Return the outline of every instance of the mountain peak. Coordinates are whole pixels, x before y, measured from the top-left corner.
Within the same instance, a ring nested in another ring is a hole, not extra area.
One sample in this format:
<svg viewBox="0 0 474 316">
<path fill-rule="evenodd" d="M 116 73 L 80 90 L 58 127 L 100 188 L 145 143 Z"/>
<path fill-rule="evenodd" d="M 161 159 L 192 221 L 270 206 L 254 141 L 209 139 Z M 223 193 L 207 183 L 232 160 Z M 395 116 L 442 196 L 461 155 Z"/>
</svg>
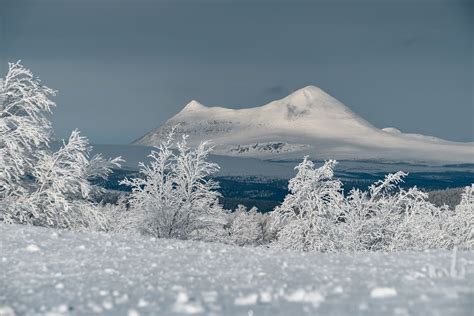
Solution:
<svg viewBox="0 0 474 316">
<path fill-rule="evenodd" d="M 311 85 L 304 87 L 295 91 L 283 99 L 288 103 L 292 104 L 294 106 L 312 107 L 316 105 L 326 105 L 330 104 L 339 103 L 338 101 L 318 87 Z"/>
<path fill-rule="evenodd" d="M 279 111 L 286 111 L 288 119 L 293 120 L 302 118 L 315 122 L 316 119 L 321 124 L 333 121 L 349 120 L 365 126 L 366 127 L 373 128 L 370 123 L 364 120 L 339 101 L 318 87 L 310 85 L 297 90 L 282 99 L 273 102 L 266 106 Z"/>
<path fill-rule="evenodd" d="M 307 97 L 330 96 L 320 88 L 316 86 L 313 85 L 309 85 L 302 88 L 296 90 L 288 96 L 294 96 L 303 95 Z"/>
<path fill-rule="evenodd" d="M 199 102 L 195 100 L 191 100 L 183 109 L 182 111 L 196 111 L 201 110 L 206 108 L 208 108 Z"/>
<path fill-rule="evenodd" d="M 322 89 L 316 86 L 312 85 L 308 85 L 304 87 L 296 90 L 294 93 L 300 92 L 301 93 L 314 94 L 325 93 Z"/>
</svg>

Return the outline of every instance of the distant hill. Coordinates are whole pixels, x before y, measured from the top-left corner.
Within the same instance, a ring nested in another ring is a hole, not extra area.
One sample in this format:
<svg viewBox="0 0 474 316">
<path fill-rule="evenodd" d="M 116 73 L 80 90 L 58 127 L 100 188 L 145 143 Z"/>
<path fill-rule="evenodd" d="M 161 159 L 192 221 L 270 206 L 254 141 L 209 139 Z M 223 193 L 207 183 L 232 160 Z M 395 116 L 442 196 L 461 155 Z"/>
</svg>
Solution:
<svg viewBox="0 0 474 316">
<path fill-rule="evenodd" d="M 282 160 L 299 159 L 305 155 L 309 155 L 314 159 L 331 159 L 355 160 L 368 159 L 411 162 L 415 161 L 438 162 L 474 163 L 474 143 L 464 143 L 447 141 L 435 137 L 404 133 L 395 128 L 379 129 L 362 118 L 336 99 L 315 86 L 308 86 L 295 92 L 284 98 L 259 107 L 237 110 L 220 107 L 208 107 L 193 100 L 163 125 L 137 140 L 132 144 L 150 146 L 159 144 L 168 134 L 172 127 L 177 126 L 177 136 L 188 133 L 191 144 L 195 144 L 203 140 L 211 140 L 214 145 L 216 154 L 228 156 L 253 157 L 261 159 Z"/>
</svg>

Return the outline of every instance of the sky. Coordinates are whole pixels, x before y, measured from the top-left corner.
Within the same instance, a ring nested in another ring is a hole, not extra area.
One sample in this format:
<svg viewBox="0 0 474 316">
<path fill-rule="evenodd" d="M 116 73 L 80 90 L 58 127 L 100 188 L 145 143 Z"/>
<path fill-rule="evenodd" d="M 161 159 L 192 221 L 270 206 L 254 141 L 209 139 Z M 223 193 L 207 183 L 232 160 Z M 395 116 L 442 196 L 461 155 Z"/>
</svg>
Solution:
<svg viewBox="0 0 474 316">
<path fill-rule="evenodd" d="M 403 131 L 431 135 L 455 141 L 474 141 L 474 0 L 395 0 L 243 1 L 61 0 L 0 0 L 0 77 L 8 71 L 7 63 L 21 59 L 23 64 L 41 78 L 43 83 L 59 91 L 55 100 L 58 105 L 52 118 L 58 137 L 67 137 L 73 128 L 78 128 L 95 143 L 127 144 L 160 125 L 183 108 L 190 100 L 195 99 L 206 105 L 234 108 L 245 108 L 263 105 L 308 85 L 316 85 L 339 100 L 378 128 L 395 127 Z"/>
</svg>

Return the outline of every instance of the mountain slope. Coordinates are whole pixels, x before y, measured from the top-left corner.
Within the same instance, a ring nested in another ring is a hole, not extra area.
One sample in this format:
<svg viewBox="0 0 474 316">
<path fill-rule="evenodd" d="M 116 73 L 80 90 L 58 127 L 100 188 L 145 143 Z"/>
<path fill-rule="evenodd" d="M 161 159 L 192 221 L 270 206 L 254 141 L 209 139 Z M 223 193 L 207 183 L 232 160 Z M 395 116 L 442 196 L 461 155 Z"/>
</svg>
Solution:
<svg viewBox="0 0 474 316">
<path fill-rule="evenodd" d="M 138 140 L 133 144 L 151 146 L 159 144 L 174 126 L 178 125 L 176 134 L 190 134 L 190 143 L 195 144 L 203 140 L 211 140 L 218 154 L 236 156 L 244 156 L 268 159 L 288 159 L 301 158 L 304 154 L 319 159 L 376 159 L 422 161 L 474 162 L 474 143 L 461 143 L 446 141 L 438 138 L 414 134 L 405 134 L 394 128 L 378 129 L 356 114 L 343 104 L 317 87 L 309 86 L 295 92 L 284 98 L 259 107 L 235 110 L 219 107 L 207 107 L 193 100 L 181 111 L 159 128 L 150 132 Z"/>
</svg>

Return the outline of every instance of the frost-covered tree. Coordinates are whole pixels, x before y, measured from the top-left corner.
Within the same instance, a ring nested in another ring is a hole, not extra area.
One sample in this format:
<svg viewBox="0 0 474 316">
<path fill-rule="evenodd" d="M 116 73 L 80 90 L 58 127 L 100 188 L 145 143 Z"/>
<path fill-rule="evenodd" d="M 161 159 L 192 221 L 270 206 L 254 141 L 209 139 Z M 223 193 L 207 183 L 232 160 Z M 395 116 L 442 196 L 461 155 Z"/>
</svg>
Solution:
<svg viewBox="0 0 474 316">
<path fill-rule="evenodd" d="M 276 245 L 280 247 L 308 251 L 335 251 L 341 247 L 340 243 L 341 237 L 339 232 L 340 218 L 344 211 L 344 199 L 341 181 L 333 179 L 334 171 L 333 171 L 336 161 L 332 160 L 326 161 L 322 167 L 317 168 L 306 156 L 303 161 L 296 167 L 297 175 L 289 181 L 288 188 L 290 192 L 285 198 L 282 204 L 276 208 L 272 215 L 272 223 L 277 235 Z"/>
<path fill-rule="evenodd" d="M 349 248 L 355 250 L 378 250 L 385 249 L 389 244 L 394 234 L 401 215 L 398 208 L 400 202 L 397 196 L 393 193 L 397 186 L 407 174 L 403 172 L 388 175 L 382 180 L 380 180 L 370 186 L 368 192 L 363 192 L 356 189 L 351 191 L 345 202 L 347 206 L 345 210 L 344 218 L 347 234 L 345 236 L 345 248 Z"/>
<path fill-rule="evenodd" d="M 260 245 L 264 240 L 265 227 L 264 216 L 263 214 L 258 212 L 257 207 L 252 207 L 249 211 L 244 205 L 238 205 L 237 209 L 229 215 L 229 220 L 225 227 L 226 229 L 226 234 L 223 242 L 229 243 L 241 246 L 250 245 Z"/>
<path fill-rule="evenodd" d="M 135 234 L 139 232 L 139 226 L 138 228 L 139 221 L 137 217 L 140 215 L 129 207 L 128 202 L 128 197 L 126 193 L 121 193 L 113 204 L 109 203 L 103 204 L 102 202 L 99 206 L 101 215 L 102 213 L 107 220 L 103 230 L 107 232 L 112 232 L 126 234 Z"/>
<path fill-rule="evenodd" d="M 453 244 L 450 246 L 458 246 L 465 249 L 474 249 L 474 183 L 469 186 L 465 187 L 464 191 L 461 197 L 461 202 L 455 209 L 454 215 L 449 219 L 448 228 Z"/>
<path fill-rule="evenodd" d="M 377 214 L 371 218 L 386 218 L 384 225 L 380 226 L 379 230 L 381 238 L 373 244 L 371 250 L 405 250 L 409 249 L 416 250 L 420 250 L 434 248 L 443 248 L 442 242 L 444 238 L 444 234 L 440 226 L 440 220 L 447 210 L 443 208 L 439 208 L 427 201 L 428 195 L 414 187 L 407 190 L 399 188 L 398 191 L 384 197 L 375 203 L 377 210 Z M 383 203 L 379 201 L 388 201 Z M 374 203 L 368 203 L 369 206 Z"/>
<path fill-rule="evenodd" d="M 220 194 L 216 191 L 218 184 L 209 177 L 217 172 L 219 168 L 217 164 L 207 161 L 208 156 L 212 149 L 204 142 L 194 149 L 190 148 L 187 144 L 187 135 L 183 137 L 177 144 L 177 152 L 172 152 L 173 132 L 171 132 L 167 140 L 162 142 L 149 156 L 151 160 L 150 165 L 140 164 L 142 177 L 126 179 L 121 183 L 131 187 L 130 205 L 139 223 L 138 225 L 143 232 L 157 237 L 187 239 L 196 239 L 213 240 L 222 234 L 225 221 L 225 213 L 218 201 Z"/>
<path fill-rule="evenodd" d="M 22 223 L 63 228 L 82 229 L 100 229 L 107 220 L 98 211 L 97 205 L 89 199 L 91 193 L 99 189 L 91 184 L 90 180 L 97 177 L 104 178 L 110 173 L 112 167 L 118 167 L 121 159 L 106 160 L 99 155 L 90 158 L 91 148 L 86 138 L 81 136 L 78 131 L 73 131 L 67 142 L 56 152 L 50 149 L 52 130 L 47 116 L 55 105 L 49 98 L 55 91 L 41 85 L 40 80 L 19 63 L 9 64 L 9 71 L 0 85 L 0 220 L 9 223 Z"/>
<path fill-rule="evenodd" d="M 460 204 L 456 207 L 456 210 L 459 211 L 473 212 L 474 210 L 474 184 L 471 184 L 471 186 L 467 186 L 464 188 L 464 192 L 462 193 L 461 198 Z"/>
<path fill-rule="evenodd" d="M 446 206 L 436 206 L 428 201 L 428 195 L 417 188 L 402 189 L 399 185 L 407 174 L 403 172 L 392 173 L 370 186 L 368 191 L 353 189 L 346 198 L 342 193 L 341 184 L 338 180 L 333 180 L 333 171 L 334 161 L 326 162 L 323 167 L 316 169 L 311 161 L 306 158 L 297 168 L 298 173 L 289 183 L 290 192 L 281 205 L 277 207 L 271 216 L 276 235 L 275 244 L 280 247 L 309 251 L 313 250 L 320 251 L 368 251 L 422 250 L 436 248 L 451 248 L 455 246 L 467 249 L 474 249 L 474 224 L 473 187 L 466 188 L 461 201 L 454 212 Z"/>
<path fill-rule="evenodd" d="M 345 248 L 349 250 L 369 250 L 373 251 L 382 250 L 388 251 L 401 250 L 421 250 L 435 248 L 450 248 L 451 240 L 444 226 L 447 218 L 452 212 L 445 206 L 438 207 L 428 201 L 428 194 L 415 187 L 405 190 L 398 186 L 408 174 L 402 172 L 386 175 L 384 180 L 378 181 L 369 187 L 369 191 L 352 190 L 346 200 L 347 204 L 344 227 L 345 232 L 344 237 Z"/>
<path fill-rule="evenodd" d="M 100 223 L 99 228 L 104 220 L 102 214 L 99 214 L 97 207 L 89 198 L 93 192 L 102 189 L 91 184 L 91 180 L 98 178 L 106 179 L 113 167 L 120 167 L 121 158 L 117 158 L 110 160 L 103 159 L 99 154 L 90 158 L 91 147 L 86 137 L 80 136 L 79 132 L 75 130 L 61 148 L 55 152 L 41 150 L 39 159 L 33 169 L 33 175 L 36 181 L 37 188 L 30 198 L 40 213 L 33 218 L 34 224 L 68 228 L 80 228 Z"/>
<path fill-rule="evenodd" d="M 0 80 L 0 198 L 12 197 L 23 192 L 21 181 L 29 172 L 37 159 L 38 151 L 49 144 L 52 131 L 50 123 L 46 116 L 56 104 L 49 98 L 55 95 L 55 91 L 41 84 L 40 80 L 18 62 L 9 64 L 9 71 L 3 80 Z"/>
</svg>

